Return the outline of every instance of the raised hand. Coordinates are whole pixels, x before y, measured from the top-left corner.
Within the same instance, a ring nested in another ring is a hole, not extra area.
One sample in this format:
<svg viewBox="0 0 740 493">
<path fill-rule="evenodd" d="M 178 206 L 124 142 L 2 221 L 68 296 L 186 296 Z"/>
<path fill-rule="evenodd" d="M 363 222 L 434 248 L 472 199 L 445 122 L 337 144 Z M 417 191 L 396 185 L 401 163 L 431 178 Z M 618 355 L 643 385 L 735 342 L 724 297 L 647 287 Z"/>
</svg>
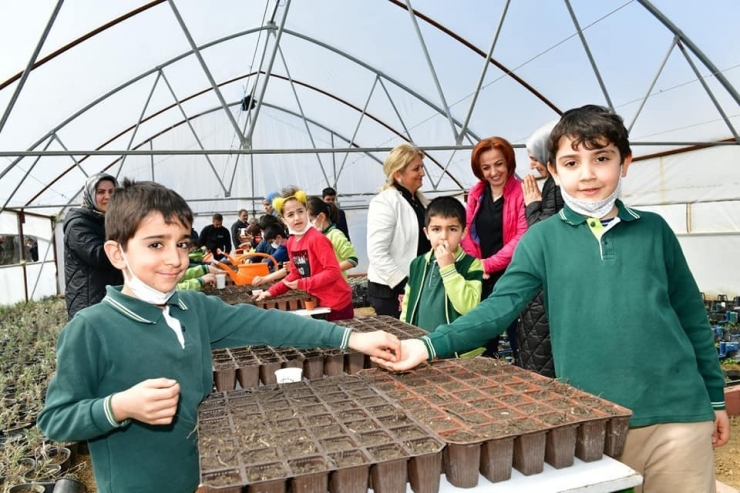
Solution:
<svg viewBox="0 0 740 493">
<path fill-rule="evenodd" d="M 525 206 L 527 206 L 533 202 L 542 200 L 542 196 L 538 186 L 537 187 L 536 179 L 534 175 L 529 174 L 524 176 L 522 183 L 522 189 L 524 197 Z"/>
<path fill-rule="evenodd" d="M 448 242 L 445 240 L 440 243 L 434 250 L 434 254 L 438 264 L 440 268 L 442 268 L 454 264 L 454 258 L 453 253 L 454 252 L 450 251 Z"/>
</svg>

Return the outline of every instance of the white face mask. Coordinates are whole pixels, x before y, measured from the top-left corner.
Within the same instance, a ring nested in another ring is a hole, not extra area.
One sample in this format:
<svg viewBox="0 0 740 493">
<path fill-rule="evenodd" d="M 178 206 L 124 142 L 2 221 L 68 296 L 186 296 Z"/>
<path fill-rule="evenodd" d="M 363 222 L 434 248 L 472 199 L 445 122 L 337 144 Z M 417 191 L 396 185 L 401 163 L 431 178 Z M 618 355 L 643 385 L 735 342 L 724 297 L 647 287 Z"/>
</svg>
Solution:
<svg viewBox="0 0 740 493">
<path fill-rule="evenodd" d="M 302 236 L 303 235 L 313 226 L 310 222 L 307 222 L 303 230 L 301 231 L 297 231 L 288 226 L 288 230 L 289 234 L 294 235 Z"/>
<path fill-rule="evenodd" d="M 135 296 L 142 301 L 155 305 L 164 305 L 176 291 L 176 285 L 170 292 L 161 292 L 151 287 L 138 278 L 133 272 L 128 262 L 121 246 L 119 245 L 123 259 L 127 269 L 123 271 L 124 277 L 124 283 Z"/>
<path fill-rule="evenodd" d="M 274 249 L 277 249 L 280 245 L 280 243 L 276 242 L 272 242 L 271 245 Z"/>
<path fill-rule="evenodd" d="M 600 219 L 607 215 L 613 208 L 615 203 L 621 192 L 621 175 L 618 182 L 613 192 L 607 198 L 596 201 L 585 201 L 577 199 L 568 194 L 561 186 L 561 192 L 564 202 L 575 212 L 583 216 Z"/>
</svg>

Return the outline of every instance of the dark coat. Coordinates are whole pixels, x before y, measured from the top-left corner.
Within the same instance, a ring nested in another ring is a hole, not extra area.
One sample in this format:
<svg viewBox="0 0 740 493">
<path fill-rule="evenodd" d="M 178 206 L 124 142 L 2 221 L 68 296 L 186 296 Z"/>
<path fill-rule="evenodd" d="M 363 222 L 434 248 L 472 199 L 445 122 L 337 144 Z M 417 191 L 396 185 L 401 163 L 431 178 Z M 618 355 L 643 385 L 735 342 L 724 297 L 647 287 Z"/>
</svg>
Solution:
<svg viewBox="0 0 740 493">
<path fill-rule="evenodd" d="M 347 220 L 345 211 L 341 209 L 337 208 L 338 214 L 338 220 L 336 224 L 337 229 L 343 232 L 347 238 L 347 239 L 351 241 L 350 238 Z"/>
<path fill-rule="evenodd" d="M 123 274 L 111 264 L 103 248 L 105 240 L 105 216 L 86 207 L 72 209 L 68 214 L 63 225 L 64 236 L 65 280 L 66 284 L 65 297 L 69 320 L 82 309 L 100 302 L 106 294 L 106 285 L 118 286 L 123 284 Z"/>
<path fill-rule="evenodd" d="M 518 363 L 522 368 L 536 372 L 549 377 L 555 377 L 554 362 L 551 348 L 549 323 L 547 317 L 543 301 L 543 295 L 541 291 L 521 314 L 517 332 L 518 355 Z M 529 227 L 559 212 L 564 204 L 560 190 L 550 175 L 543 186 L 542 193 L 542 200 L 530 203 L 525 210 L 527 221 Z"/>
<path fill-rule="evenodd" d="M 230 229 L 231 237 L 234 247 L 234 249 L 238 249 L 241 242 L 239 238 L 239 229 L 244 228 L 246 229 L 249 225 L 248 223 L 245 223 L 238 218 L 232 225 Z"/>
<path fill-rule="evenodd" d="M 231 237 L 228 229 L 222 226 L 216 229 L 212 224 L 204 227 L 201 232 L 199 238 L 199 245 L 207 248 L 210 253 L 216 254 L 216 250 L 219 249 L 226 253 L 230 253 L 232 248 Z"/>
</svg>

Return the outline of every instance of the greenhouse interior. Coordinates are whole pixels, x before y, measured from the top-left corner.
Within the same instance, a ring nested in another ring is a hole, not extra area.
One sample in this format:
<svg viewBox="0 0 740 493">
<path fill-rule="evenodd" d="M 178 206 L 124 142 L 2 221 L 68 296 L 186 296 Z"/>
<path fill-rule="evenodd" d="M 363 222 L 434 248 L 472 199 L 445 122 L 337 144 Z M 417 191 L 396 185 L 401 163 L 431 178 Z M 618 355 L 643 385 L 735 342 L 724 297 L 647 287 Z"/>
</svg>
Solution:
<svg viewBox="0 0 740 493">
<path fill-rule="evenodd" d="M 473 0 L 463 3 L 438 0 L 294 1 L 290 0 L 220 1 L 170 0 L 98 2 L 94 1 L 35 0 L 0 4 L 0 265 L 0 310 L 22 321 L 24 307 L 38 301 L 54 330 L 44 351 L 52 361 L 58 332 L 66 323 L 65 220 L 85 203 L 86 181 L 101 172 L 118 180 L 153 181 L 177 192 L 192 210 L 196 234 L 210 226 L 216 213 L 228 229 L 245 209 L 253 220 L 267 214 L 263 200 L 292 186 L 321 198 L 326 188 L 334 188 L 355 253 L 348 277 L 355 307 L 367 307 L 367 281 L 375 235 L 368 212 L 388 181 L 383 162 L 398 145 L 409 144 L 423 152 L 423 194 L 428 199 L 450 196 L 465 205 L 473 188 L 482 180 L 471 167 L 472 151 L 481 140 L 497 135 L 512 144 L 516 182 L 538 173 L 530 164 L 527 142 L 539 127 L 557 122 L 567 110 L 594 104 L 622 117 L 633 156 L 618 197 L 628 208 L 661 216 L 675 236 L 704 301 L 721 360 L 733 360 L 738 351 L 737 316 L 740 311 L 740 95 L 740 3 L 733 0 L 686 1 L 658 0 Z M 377 491 L 451 491 L 463 486 L 486 492 L 495 473 L 485 473 L 481 483 L 452 475 L 429 485 L 409 473 L 410 484 L 386 485 L 375 461 L 369 473 Z M 254 482 L 244 459 L 221 469 L 204 491 L 247 491 Z M 514 477 L 499 484 L 525 491 L 561 491 L 525 481 L 563 470 L 546 459 L 544 475 L 514 452 Z M 316 438 L 327 473 L 318 483 L 300 483 L 304 491 L 365 491 L 333 489 L 335 456 Z M 419 336 L 407 323 L 397 327 L 382 317 L 377 326 L 402 338 Z M 286 311 L 307 308 L 300 297 L 268 306 Z M 598 491 L 627 491 L 637 484 L 623 478 Z M 430 434 L 434 458 L 451 442 Z M 624 415 L 617 413 L 607 425 L 605 450 L 623 445 L 609 443 L 609 431 Z M 589 468 L 588 451 L 576 448 L 577 467 Z M 375 382 L 383 405 L 396 405 L 380 383 Z M 0 490 L 10 491 L 9 472 L 0 469 Z M 236 412 L 235 398 L 225 391 L 226 413 Z M 398 446 L 410 457 L 422 457 L 398 437 Z M 336 382 L 337 390 L 351 395 L 352 380 Z M 319 394 L 320 384 L 305 379 L 306 392 Z M 455 371 L 477 373 L 457 359 Z M 241 284 L 238 275 L 230 275 L 226 288 Z M 354 332 L 370 331 L 370 324 L 355 323 Z M 3 346 L 31 339 L 14 339 L 5 333 Z M 235 352 L 220 353 L 239 368 Z M 0 417 L 15 398 L 3 398 Z M 253 405 L 269 416 L 257 394 Z M 244 389 L 242 379 L 224 388 Z M 608 474 L 598 468 L 579 476 Z M 283 469 L 296 468 L 286 454 Z M 207 406 L 220 398 L 213 393 L 202 406 Z M 6 369 L 4 383 L 18 375 Z M 259 376 L 259 388 L 274 383 Z M 396 373 L 394 386 L 407 385 Z M 479 378 L 496 379 L 480 369 Z M 535 181 L 542 188 L 546 172 Z"/>
</svg>

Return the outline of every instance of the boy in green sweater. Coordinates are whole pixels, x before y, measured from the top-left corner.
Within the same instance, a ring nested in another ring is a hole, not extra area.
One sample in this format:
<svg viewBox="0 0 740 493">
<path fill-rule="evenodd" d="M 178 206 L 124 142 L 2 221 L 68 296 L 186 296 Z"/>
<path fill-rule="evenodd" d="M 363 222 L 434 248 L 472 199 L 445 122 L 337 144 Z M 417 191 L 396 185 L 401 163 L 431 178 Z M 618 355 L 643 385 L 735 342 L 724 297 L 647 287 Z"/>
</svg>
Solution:
<svg viewBox="0 0 740 493">
<path fill-rule="evenodd" d="M 550 135 L 550 171 L 561 188 L 565 206 L 560 213 L 531 227 L 519 242 L 510 266 L 498 282 L 491 296 L 468 314 L 422 338 L 402 343 L 402 360 L 394 362 L 375 361 L 397 371 L 412 368 L 423 361 L 474 348 L 504 331 L 541 288 L 551 325 L 551 339 L 557 375 L 577 387 L 627 407 L 633 411 L 624 453 L 619 459 L 644 476 L 644 486 L 635 490 L 652 493 L 715 492 L 713 448 L 723 445 L 729 440 L 729 421 L 724 404 L 724 380 L 701 296 L 674 233 L 659 215 L 627 208 L 617 197 L 631 161 L 628 133 L 621 118 L 606 108 L 590 105 L 567 111 Z"/>
<path fill-rule="evenodd" d="M 410 272 L 403 299 L 400 319 L 430 332 L 434 331 L 440 324 L 448 324 L 471 310 L 481 302 L 483 268 L 481 261 L 465 253 L 459 244 L 466 231 L 465 208 L 460 202 L 452 197 L 438 197 L 431 201 L 426 210 L 425 226 L 424 231 L 432 246 L 431 251 L 414 259 L 410 266 Z"/>
<path fill-rule="evenodd" d="M 263 310 L 247 304 L 229 306 L 217 298 L 193 291 L 176 291 L 177 284 L 188 267 L 192 214 L 184 198 L 157 183 L 125 181 L 108 204 L 105 251 L 114 266 L 124 272 L 124 286 L 107 287 L 107 296 L 98 304 L 79 312 L 60 333 L 57 351 L 57 371 L 48 388 L 45 406 L 37 421 L 48 437 L 58 441 L 88 441 L 98 492 L 156 492 L 193 493 L 198 486 L 197 407 L 213 388 L 211 348 L 265 344 L 280 346 L 350 348 L 373 355 L 400 349 L 398 339 L 384 332 L 362 334 L 328 323 L 275 310 Z"/>
</svg>

